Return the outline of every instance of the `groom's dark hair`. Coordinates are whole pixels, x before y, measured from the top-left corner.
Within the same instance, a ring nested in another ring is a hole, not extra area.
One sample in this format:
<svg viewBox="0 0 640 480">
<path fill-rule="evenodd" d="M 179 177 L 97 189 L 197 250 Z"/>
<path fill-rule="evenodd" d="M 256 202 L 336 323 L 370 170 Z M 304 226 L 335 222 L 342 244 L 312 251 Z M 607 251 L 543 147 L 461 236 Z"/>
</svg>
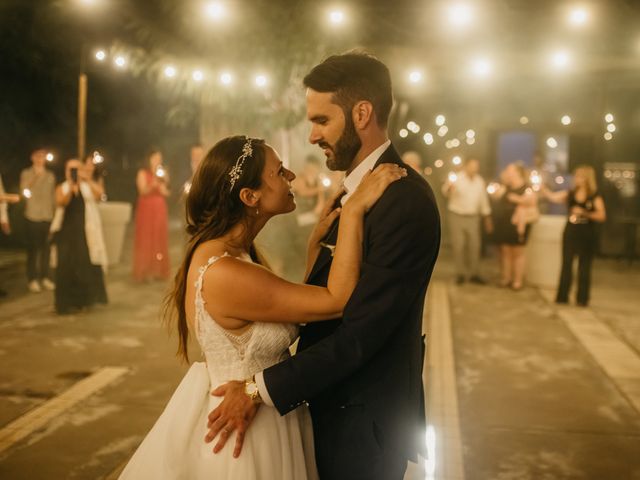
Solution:
<svg viewBox="0 0 640 480">
<path fill-rule="evenodd" d="M 316 91 L 325 93 L 329 92 L 333 93 L 333 102 L 342 108 L 346 116 L 350 117 L 353 106 L 359 101 L 366 100 L 372 104 L 376 115 L 377 123 L 380 127 L 386 127 L 393 102 L 392 89 L 390 74 L 386 65 L 372 55 L 363 52 L 352 51 L 339 55 L 332 55 L 316 66 L 305 76 L 303 82 L 306 87 Z"/>
</svg>

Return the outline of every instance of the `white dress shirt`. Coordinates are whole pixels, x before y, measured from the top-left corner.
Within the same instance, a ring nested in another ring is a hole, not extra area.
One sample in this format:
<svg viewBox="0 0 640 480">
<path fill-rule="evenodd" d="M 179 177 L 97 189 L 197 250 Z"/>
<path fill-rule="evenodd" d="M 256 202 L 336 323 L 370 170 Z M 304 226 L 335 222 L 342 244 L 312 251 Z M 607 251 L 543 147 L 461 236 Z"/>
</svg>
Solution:
<svg viewBox="0 0 640 480">
<path fill-rule="evenodd" d="M 355 191 L 362 181 L 367 171 L 372 170 L 375 164 L 390 145 L 392 141 L 388 140 L 371 152 L 344 180 L 343 185 L 346 193 L 341 200 L 342 206 Z M 264 404 L 274 407 L 274 404 L 270 396 L 264 380 L 263 372 L 260 372 L 255 375 L 255 381 Z"/>
<path fill-rule="evenodd" d="M 445 185 L 443 189 L 449 198 L 448 205 L 448 210 L 459 215 L 478 215 L 487 216 L 491 214 L 491 209 L 486 188 L 485 182 L 481 176 L 477 174 L 471 178 L 463 171 L 458 173 L 457 178 L 452 189 L 448 190 L 448 184 Z"/>
</svg>

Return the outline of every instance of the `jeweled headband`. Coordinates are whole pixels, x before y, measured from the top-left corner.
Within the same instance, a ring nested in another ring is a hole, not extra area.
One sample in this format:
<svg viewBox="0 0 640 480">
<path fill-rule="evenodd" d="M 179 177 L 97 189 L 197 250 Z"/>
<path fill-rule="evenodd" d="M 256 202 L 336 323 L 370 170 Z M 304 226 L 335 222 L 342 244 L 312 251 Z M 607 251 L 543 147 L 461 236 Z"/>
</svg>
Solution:
<svg viewBox="0 0 640 480">
<path fill-rule="evenodd" d="M 229 173 L 230 181 L 230 191 L 233 189 L 237 181 L 242 176 L 244 164 L 247 158 L 252 156 L 253 153 L 252 144 L 251 145 L 252 139 L 247 136 L 245 138 L 246 140 L 243 146 L 241 155 L 238 158 L 234 166 Z"/>
</svg>

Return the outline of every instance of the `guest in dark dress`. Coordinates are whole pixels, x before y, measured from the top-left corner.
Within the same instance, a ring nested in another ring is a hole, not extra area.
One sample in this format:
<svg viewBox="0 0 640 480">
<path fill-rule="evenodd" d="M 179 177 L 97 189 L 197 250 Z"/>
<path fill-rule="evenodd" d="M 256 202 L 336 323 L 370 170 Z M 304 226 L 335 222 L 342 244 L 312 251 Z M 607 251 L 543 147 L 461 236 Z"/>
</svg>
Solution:
<svg viewBox="0 0 640 480">
<path fill-rule="evenodd" d="M 573 274 L 573 258 L 578 257 L 578 280 L 576 301 L 579 306 L 587 306 L 590 298 L 591 274 L 592 260 L 597 248 L 597 224 L 606 221 L 606 214 L 604 202 L 597 189 L 596 176 L 593 168 L 589 166 L 581 166 L 574 171 L 574 188 L 570 190 L 552 192 L 543 188 L 543 195 L 549 200 L 555 203 L 566 203 L 568 207 L 568 217 L 563 236 L 562 251 L 562 266 L 556 299 L 557 303 L 564 304 L 568 303 Z"/>
<path fill-rule="evenodd" d="M 103 270 L 107 262 L 99 216 L 95 202 L 98 189 L 92 183 L 83 164 L 73 158 L 66 163 L 66 181 L 56 187 L 56 201 L 58 208 L 52 227 L 53 241 L 57 249 L 57 258 L 55 303 L 56 313 L 67 314 L 95 304 L 107 304 L 107 298 Z"/>
<path fill-rule="evenodd" d="M 525 267 L 525 246 L 527 242 L 530 229 L 530 224 L 525 217 L 527 215 L 520 215 L 520 210 L 537 209 L 537 198 L 529 186 L 527 172 L 520 164 L 510 163 L 501 174 L 502 187 L 494 195 L 493 215 L 494 221 L 494 242 L 499 245 L 501 261 L 501 286 L 510 287 L 515 290 L 522 289 Z"/>
</svg>

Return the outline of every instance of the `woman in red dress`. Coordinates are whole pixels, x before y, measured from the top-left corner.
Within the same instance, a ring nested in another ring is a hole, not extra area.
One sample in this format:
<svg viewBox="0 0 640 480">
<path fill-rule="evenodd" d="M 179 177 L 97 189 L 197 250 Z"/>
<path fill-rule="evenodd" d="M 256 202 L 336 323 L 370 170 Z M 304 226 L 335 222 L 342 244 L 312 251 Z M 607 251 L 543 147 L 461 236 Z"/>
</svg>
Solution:
<svg viewBox="0 0 640 480">
<path fill-rule="evenodd" d="M 134 252 L 133 276 L 135 281 L 142 282 L 150 280 L 167 280 L 169 275 L 168 240 L 168 213 L 166 199 L 169 195 L 168 180 L 168 174 L 162 163 L 162 153 L 157 150 L 152 150 L 146 156 L 146 166 L 138 171 L 136 181 L 138 195 L 135 223 L 136 221 Z"/>
</svg>

